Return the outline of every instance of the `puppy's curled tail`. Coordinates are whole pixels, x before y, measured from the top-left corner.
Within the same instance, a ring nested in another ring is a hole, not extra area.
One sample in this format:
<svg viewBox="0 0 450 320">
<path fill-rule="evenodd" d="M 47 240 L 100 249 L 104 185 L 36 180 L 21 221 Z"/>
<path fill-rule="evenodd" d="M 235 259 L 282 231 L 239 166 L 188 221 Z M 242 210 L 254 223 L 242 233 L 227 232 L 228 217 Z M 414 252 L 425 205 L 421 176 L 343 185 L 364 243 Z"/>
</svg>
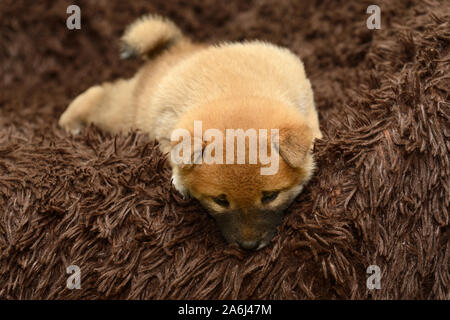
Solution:
<svg viewBox="0 0 450 320">
<path fill-rule="evenodd" d="M 140 56 L 144 58 L 154 56 L 158 54 L 165 49 L 173 45 L 183 38 L 183 35 L 180 29 L 171 21 L 163 17 L 156 15 L 148 15 L 140 18 L 127 27 L 121 39 L 121 50 L 120 55 L 121 59 L 126 59 Z"/>
</svg>

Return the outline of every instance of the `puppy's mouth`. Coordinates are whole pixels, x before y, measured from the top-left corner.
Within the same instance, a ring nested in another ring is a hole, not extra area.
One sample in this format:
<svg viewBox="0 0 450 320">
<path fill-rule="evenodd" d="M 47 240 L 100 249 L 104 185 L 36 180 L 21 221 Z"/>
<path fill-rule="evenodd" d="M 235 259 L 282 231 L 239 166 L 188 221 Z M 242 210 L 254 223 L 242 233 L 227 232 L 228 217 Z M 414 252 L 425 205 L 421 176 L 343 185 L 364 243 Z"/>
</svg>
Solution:
<svg viewBox="0 0 450 320">
<path fill-rule="evenodd" d="M 247 240 L 233 239 L 226 235 L 225 235 L 223 231 L 222 232 L 228 243 L 232 244 L 236 244 L 242 249 L 248 251 L 257 251 L 262 249 L 270 244 L 273 238 L 276 234 L 276 230 L 270 230 L 272 231 L 267 231 L 261 235 L 258 239 L 251 240 Z"/>
<path fill-rule="evenodd" d="M 254 212 L 255 216 L 254 221 L 248 221 L 248 217 L 243 217 L 239 211 L 235 211 L 224 213 L 211 212 L 211 210 L 207 210 L 209 214 L 213 217 L 224 238 L 229 244 L 236 245 L 245 250 L 252 251 L 257 251 L 269 245 L 274 237 L 278 232 L 278 226 L 282 223 L 283 215 L 280 211 L 264 211 Z"/>
<path fill-rule="evenodd" d="M 264 240 L 260 241 L 255 241 L 247 242 L 249 241 L 244 242 L 236 241 L 236 242 L 239 246 L 241 248 L 245 250 L 252 251 L 257 251 L 265 247 L 269 244 L 270 244 L 271 240 Z"/>
</svg>

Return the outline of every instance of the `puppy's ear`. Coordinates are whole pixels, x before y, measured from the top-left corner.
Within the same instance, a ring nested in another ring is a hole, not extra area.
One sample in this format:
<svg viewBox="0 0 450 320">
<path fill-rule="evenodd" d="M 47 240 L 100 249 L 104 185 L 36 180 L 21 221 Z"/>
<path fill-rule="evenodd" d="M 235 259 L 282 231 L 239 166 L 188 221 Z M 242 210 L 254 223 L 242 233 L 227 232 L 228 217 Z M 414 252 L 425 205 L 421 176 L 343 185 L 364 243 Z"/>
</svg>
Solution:
<svg viewBox="0 0 450 320">
<path fill-rule="evenodd" d="M 311 129 L 307 125 L 303 123 L 297 124 L 292 124 L 284 126 L 279 129 L 279 140 L 278 144 L 274 143 L 275 150 L 279 151 L 279 154 L 288 164 L 290 167 L 297 168 L 301 167 L 305 160 L 307 154 L 312 145 L 313 138 Z"/>
<path fill-rule="evenodd" d="M 184 136 L 179 136 L 179 140 L 172 140 L 171 144 L 172 148 L 171 153 L 172 161 L 176 164 L 183 170 L 188 170 L 192 168 L 195 164 L 200 163 L 203 155 L 203 151 L 206 146 L 206 144 L 201 138 L 195 137 L 190 131 L 188 135 L 187 131 Z"/>
</svg>

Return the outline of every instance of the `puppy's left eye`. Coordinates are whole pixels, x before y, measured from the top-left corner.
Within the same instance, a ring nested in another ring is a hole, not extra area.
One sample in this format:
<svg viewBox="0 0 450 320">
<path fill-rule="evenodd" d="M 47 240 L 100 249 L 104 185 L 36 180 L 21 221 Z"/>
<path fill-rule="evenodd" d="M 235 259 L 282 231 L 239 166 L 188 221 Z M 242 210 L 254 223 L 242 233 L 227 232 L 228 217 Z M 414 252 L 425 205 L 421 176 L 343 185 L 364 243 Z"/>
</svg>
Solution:
<svg viewBox="0 0 450 320">
<path fill-rule="evenodd" d="M 269 203 L 276 199 L 279 193 L 279 191 L 272 191 L 268 192 L 264 191 L 263 194 L 263 198 L 262 196 L 261 201 L 264 205 L 265 204 Z"/>
<path fill-rule="evenodd" d="M 225 208 L 227 208 L 229 207 L 229 203 L 225 195 L 221 195 L 217 197 L 213 197 L 212 200 L 217 204 Z"/>
</svg>

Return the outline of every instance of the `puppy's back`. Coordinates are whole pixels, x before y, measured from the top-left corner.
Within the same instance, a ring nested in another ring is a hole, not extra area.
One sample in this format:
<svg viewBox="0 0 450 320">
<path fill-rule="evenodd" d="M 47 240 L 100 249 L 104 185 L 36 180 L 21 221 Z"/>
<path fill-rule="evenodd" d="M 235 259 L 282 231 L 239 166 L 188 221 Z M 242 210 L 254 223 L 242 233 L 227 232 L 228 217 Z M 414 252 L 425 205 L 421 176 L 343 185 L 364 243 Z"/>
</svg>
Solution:
<svg viewBox="0 0 450 320">
<path fill-rule="evenodd" d="M 145 94 L 140 97 L 141 105 L 146 102 L 147 107 L 140 110 L 144 115 L 137 118 L 139 127 L 149 127 L 154 128 L 152 133 L 155 138 L 162 140 L 170 135 L 170 131 L 183 113 L 194 107 L 198 107 L 214 100 L 229 97 L 237 97 L 256 96 L 277 99 L 295 108 L 306 117 L 314 105 L 310 83 L 306 77 L 303 65 L 299 58 L 288 50 L 271 44 L 259 41 L 239 43 L 226 43 L 200 50 L 186 58 L 168 71 L 158 84 L 151 96 Z M 149 125 L 149 120 L 154 122 Z"/>
</svg>

